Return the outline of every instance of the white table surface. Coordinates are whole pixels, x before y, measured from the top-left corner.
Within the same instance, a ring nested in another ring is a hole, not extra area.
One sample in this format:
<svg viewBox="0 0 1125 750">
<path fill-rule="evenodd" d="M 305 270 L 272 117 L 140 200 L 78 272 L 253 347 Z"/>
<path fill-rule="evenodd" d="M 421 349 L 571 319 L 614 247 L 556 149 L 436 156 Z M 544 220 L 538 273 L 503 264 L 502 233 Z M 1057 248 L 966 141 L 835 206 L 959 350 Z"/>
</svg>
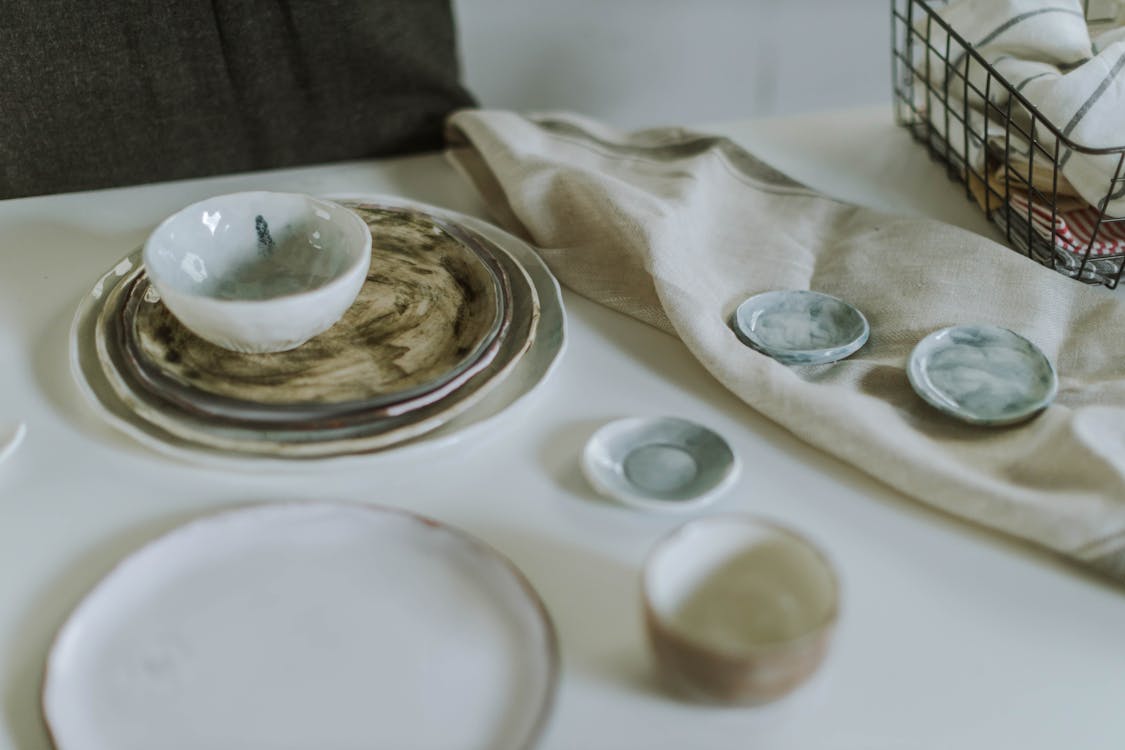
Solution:
<svg viewBox="0 0 1125 750">
<path fill-rule="evenodd" d="M 279 475 L 220 472 L 177 463 L 134 444 L 101 424 L 75 391 L 67 365 L 66 332 L 79 297 L 163 216 L 206 195 L 260 187 L 316 193 L 366 191 L 393 193 L 479 214 L 482 206 L 442 159 L 424 156 L 0 202 L 0 420 L 23 418 L 30 427 L 24 446 L 0 468 L 0 748 L 50 748 L 37 703 L 44 659 L 52 635 L 79 598 L 122 557 L 149 539 L 193 517 L 244 503 L 323 498 L 396 505 L 428 514 L 476 534 L 516 561 L 542 595 L 558 627 L 563 653 L 562 687 L 541 747 L 557 750 L 619 748 L 1047 749 L 1125 748 L 1125 590 L 1039 552 L 925 508 L 807 446 L 759 416 L 718 385 L 676 339 L 567 293 L 571 343 L 562 366 L 530 407 L 510 416 L 489 438 L 397 463 Z M 591 430 L 613 417 L 662 413 L 691 417 L 723 431 L 743 460 L 744 472 L 733 490 L 705 512 L 751 511 L 791 524 L 822 544 L 840 569 L 843 612 L 830 655 L 815 679 L 784 702 L 753 710 L 692 706 L 655 688 L 641 629 L 637 589 L 639 565 L 652 543 L 684 518 L 646 515 L 597 500 L 578 473 L 577 454 Z M 842 198 L 907 213 L 934 216 L 986 233 L 988 225 L 883 108 L 715 126 L 795 177 Z"/>
</svg>

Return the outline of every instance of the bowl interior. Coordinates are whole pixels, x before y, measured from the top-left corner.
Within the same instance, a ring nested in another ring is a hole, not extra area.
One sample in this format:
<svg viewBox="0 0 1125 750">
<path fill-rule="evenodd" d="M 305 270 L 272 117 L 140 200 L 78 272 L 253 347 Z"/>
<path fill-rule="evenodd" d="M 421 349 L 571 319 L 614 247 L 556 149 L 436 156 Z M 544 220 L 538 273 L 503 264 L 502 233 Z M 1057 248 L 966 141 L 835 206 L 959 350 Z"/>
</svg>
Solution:
<svg viewBox="0 0 1125 750">
<path fill-rule="evenodd" d="M 363 261 L 365 247 L 369 247 L 367 228 L 354 214 L 339 205 L 298 194 L 255 192 L 214 197 L 188 207 L 171 216 L 154 231 L 145 246 L 145 264 L 156 284 L 190 295 L 227 300 L 264 300 L 309 291 L 322 287 Z"/>
<path fill-rule="evenodd" d="M 737 322 L 743 333 L 763 348 L 780 351 L 814 351 L 843 346 L 864 336 L 867 330 L 866 320 L 855 307 L 831 296 L 804 290 L 770 292 L 753 297 L 741 305 L 736 314 Z"/>
<path fill-rule="evenodd" d="M 688 523 L 657 547 L 647 565 L 645 575 L 645 593 L 653 613 L 673 631 L 700 646 L 735 657 L 791 641 L 818 630 L 833 621 L 838 601 L 835 575 L 822 555 L 811 544 L 778 526 L 751 519 L 716 517 Z"/>
</svg>

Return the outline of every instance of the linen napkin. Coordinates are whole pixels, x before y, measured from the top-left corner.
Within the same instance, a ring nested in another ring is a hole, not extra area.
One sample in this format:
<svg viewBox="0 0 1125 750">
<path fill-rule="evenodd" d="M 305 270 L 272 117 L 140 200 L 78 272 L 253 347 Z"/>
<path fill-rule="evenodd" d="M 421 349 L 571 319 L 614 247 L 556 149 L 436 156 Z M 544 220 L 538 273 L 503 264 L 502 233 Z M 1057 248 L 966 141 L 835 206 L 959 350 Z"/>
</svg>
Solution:
<svg viewBox="0 0 1125 750">
<path fill-rule="evenodd" d="M 1067 209 L 1059 208 L 1053 216 L 1050 208 L 1029 199 L 1026 193 L 1012 191 L 1009 201 L 1021 217 L 1030 216 L 1033 229 L 1040 237 L 1054 242 L 1056 247 L 1073 254 L 1082 255 L 1088 253 L 1092 257 L 1119 256 L 1125 253 L 1125 223 L 1104 223 L 1099 226 L 1097 210 L 1089 206 Z M 1095 240 L 1094 229 L 1097 225 L 1099 230 Z"/>
<path fill-rule="evenodd" d="M 1085 148 L 1114 148 L 1125 145 L 1125 38 L 1118 27 L 1091 36 L 1081 0 L 956 0 L 936 11 L 1009 83 L 1071 142 Z M 1020 103 L 1010 101 L 1006 89 L 989 81 L 989 74 L 926 15 L 914 22 L 921 39 L 931 39 L 928 51 L 921 49 L 919 68 L 930 81 L 918 87 L 916 103 L 927 111 L 936 129 L 947 137 L 952 147 L 980 172 L 988 149 L 1003 150 L 1014 171 L 1025 163 L 1025 183 L 1034 181 L 1029 160 L 1058 165 L 1060 174 L 1086 202 L 1113 216 L 1125 216 L 1125 181 L 1111 184 L 1119 176 L 1120 154 L 1089 154 L 1067 148 Z M 1016 125 L 1006 129 L 998 119 L 999 112 L 1008 114 Z M 968 134 L 960 118 L 968 104 Z M 940 103 L 948 97 L 950 113 Z M 1032 139 L 1038 144 L 1032 154 Z M 986 107 L 985 96 L 994 106 Z"/>
<path fill-rule="evenodd" d="M 968 180 L 972 197 L 1016 248 L 1040 262 L 1064 270 L 1069 275 L 1087 282 L 1100 284 L 1117 277 L 1118 271 L 1125 262 L 1125 222 L 1100 221 L 1099 212 L 1081 199 L 1065 194 L 1062 190 L 1056 191 L 1053 207 L 1037 197 L 1050 194 L 1033 185 L 1034 197 L 1019 180 L 1005 180 L 1006 170 L 1000 167 L 989 172 L 986 182 L 971 171 Z"/>
<path fill-rule="evenodd" d="M 814 446 L 849 463 L 913 497 L 961 517 L 1034 542 L 1125 580 L 1125 335 L 1125 306 L 1103 289 L 1089 289 L 978 235 L 931 220 L 899 217 L 829 199 L 790 180 L 728 140 L 671 128 L 624 134 L 574 116 L 528 118 L 509 112 L 461 111 L 447 121 L 447 156 L 481 193 L 499 223 L 534 243 L 562 283 L 587 297 L 676 335 L 715 377 L 750 406 Z M 980 321 L 1009 327 L 1036 342 L 1058 367 L 1061 380 L 1057 402 L 1034 420 L 1013 428 L 982 428 L 963 425 L 935 411 L 913 393 L 904 372 L 907 356 L 921 337 L 944 325 Z M 726 322 L 747 296 L 768 290 L 813 288 L 852 302 L 866 314 L 873 328 L 869 343 L 849 359 L 821 366 L 787 367 L 741 344 Z"/>
</svg>

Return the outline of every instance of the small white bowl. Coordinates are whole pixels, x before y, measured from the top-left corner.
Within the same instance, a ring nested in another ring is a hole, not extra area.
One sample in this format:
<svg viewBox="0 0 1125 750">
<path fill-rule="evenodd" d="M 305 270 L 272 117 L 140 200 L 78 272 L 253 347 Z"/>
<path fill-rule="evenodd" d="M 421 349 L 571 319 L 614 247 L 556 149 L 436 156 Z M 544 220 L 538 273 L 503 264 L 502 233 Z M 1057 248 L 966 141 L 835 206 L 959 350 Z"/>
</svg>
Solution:
<svg viewBox="0 0 1125 750">
<path fill-rule="evenodd" d="M 683 525 L 656 545 L 643 568 L 642 591 L 647 634 L 659 670 L 672 686 L 692 696 L 715 702 L 734 704 L 760 704 L 780 698 L 798 687 L 817 670 L 828 650 L 839 607 L 839 588 L 834 568 L 814 545 L 789 529 L 747 514 L 701 518 Z"/>
<path fill-rule="evenodd" d="M 685 511 L 698 508 L 712 501 L 736 480 L 739 468 L 738 460 L 726 440 L 710 429 L 686 420 L 670 417 L 621 419 L 603 426 L 588 441 L 582 457 L 582 469 L 588 481 L 603 496 L 640 509 L 667 512 Z"/>
<path fill-rule="evenodd" d="M 216 345 L 233 351 L 260 353 L 291 350 L 335 324 L 354 301 L 365 280 L 370 265 L 371 236 L 367 225 L 354 213 L 338 204 L 304 195 L 258 191 L 216 196 L 194 204 L 168 217 L 152 233 L 144 245 L 143 258 L 149 278 L 170 312 L 194 333 Z"/>
</svg>

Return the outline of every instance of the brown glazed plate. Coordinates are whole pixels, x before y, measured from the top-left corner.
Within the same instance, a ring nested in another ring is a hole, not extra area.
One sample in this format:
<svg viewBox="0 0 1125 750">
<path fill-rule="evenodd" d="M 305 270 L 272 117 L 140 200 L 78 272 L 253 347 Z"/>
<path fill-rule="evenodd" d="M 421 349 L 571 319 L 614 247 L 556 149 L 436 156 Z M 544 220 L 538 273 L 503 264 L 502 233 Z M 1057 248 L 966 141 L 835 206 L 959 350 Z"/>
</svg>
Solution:
<svg viewBox="0 0 1125 750">
<path fill-rule="evenodd" d="M 519 265 L 508 260 L 508 272 L 523 275 L 513 296 L 513 329 L 504 337 L 492 362 L 444 397 L 399 416 L 369 415 L 361 411 L 340 415 L 313 425 L 267 425 L 211 416 L 184 409 L 152 393 L 130 376 L 121 345 L 120 331 L 113 326 L 132 284 L 136 283 L 143 271 L 141 266 L 107 293 L 105 306 L 96 322 L 94 334 L 97 355 L 104 377 L 117 396 L 137 417 L 190 442 L 225 452 L 293 458 L 311 458 L 383 449 L 429 432 L 475 404 L 507 376 L 529 348 L 534 338 L 540 314 L 538 296 L 534 287 Z"/>
<path fill-rule="evenodd" d="M 361 420 L 346 430 L 310 430 L 298 435 L 258 428 L 229 431 L 214 418 L 188 412 L 153 396 L 127 380 L 125 371 L 104 358 L 120 348 L 104 335 L 106 319 L 117 319 L 114 311 L 129 284 L 137 279 L 140 262 L 139 252 L 126 256 L 100 276 L 79 302 L 69 334 L 69 364 L 79 392 L 97 416 L 114 429 L 154 451 L 176 459 L 215 468 L 256 472 L 267 466 L 276 471 L 301 471 L 308 466 L 370 466 L 384 460 L 399 462 L 413 457 L 423 461 L 438 451 L 472 440 L 479 440 L 528 407 L 541 395 L 566 351 L 566 316 L 559 284 L 534 249 L 520 239 L 478 218 L 393 196 L 364 194 L 332 198 L 408 208 L 442 218 L 466 231 L 489 248 L 507 270 L 513 288 L 513 328 L 493 363 L 446 399 L 399 418 Z M 517 342 L 529 338 L 526 348 Z"/>
<path fill-rule="evenodd" d="M 142 273 L 132 282 L 123 303 L 115 308 L 120 319 L 108 323 L 120 331 L 123 367 L 142 389 L 189 412 L 228 421 L 306 429 L 327 423 L 338 424 L 340 415 L 362 415 L 363 419 L 400 416 L 443 398 L 492 363 L 512 322 L 511 279 L 488 245 L 453 224 L 415 210 L 352 202 L 346 205 L 363 218 L 372 232 L 372 260 L 367 280 L 356 301 L 338 324 L 292 351 L 268 354 L 237 353 L 215 346 L 192 333 L 168 311 Z"/>
</svg>

